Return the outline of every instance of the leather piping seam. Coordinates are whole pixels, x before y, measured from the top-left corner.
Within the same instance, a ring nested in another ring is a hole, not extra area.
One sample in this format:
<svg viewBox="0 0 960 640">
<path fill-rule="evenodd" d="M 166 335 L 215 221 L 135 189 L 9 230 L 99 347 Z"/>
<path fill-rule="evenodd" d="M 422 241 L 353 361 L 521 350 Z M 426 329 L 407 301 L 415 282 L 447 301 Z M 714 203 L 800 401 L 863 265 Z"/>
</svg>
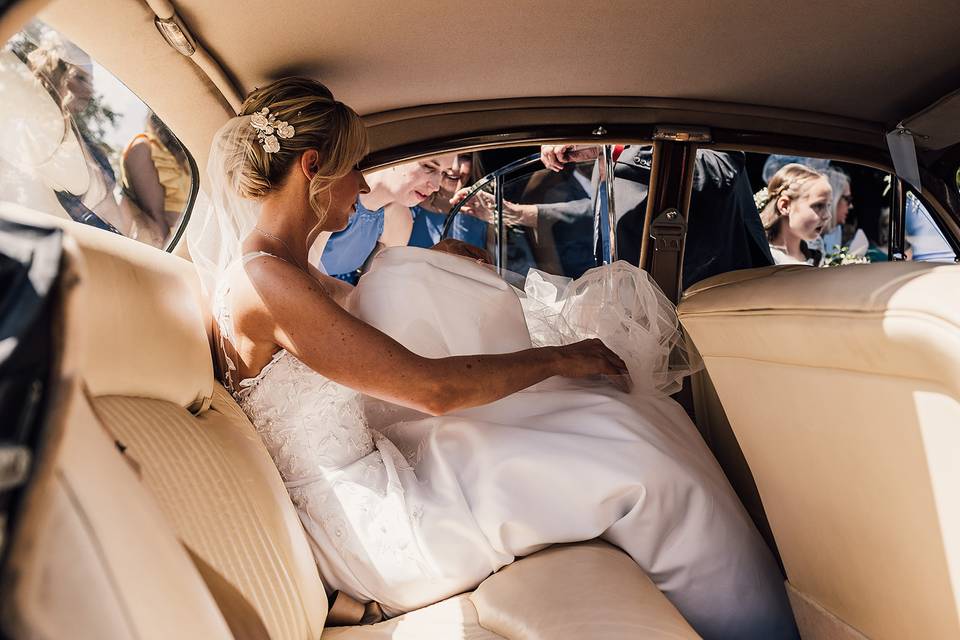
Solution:
<svg viewBox="0 0 960 640">
<path fill-rule="evenodd" d="M 764 308 L 760 309 L 689 312 L 677 314 L 681 325 L 685 320 L 717 318 L 730 319 L 746 317 L 753 318 L 773 317 L 778 318 L 793 316 L 800 318 L 841 319 L 861 320 L 872 319 L 878 320 L 895 319 L 910 319 L 935 325 L 946 325 L 953 330 L 960 329 L 960 322 L 940 315 L 930 313 L 926 311 L 905 309 L 887 310 L 867 310 L 863 311 L 831 309 L 820 310 L 812 309 L 789 309 Z"/>
<path fill-rule="evenodd" d="M 749 356 L 715 355 L 704 356 L 704 359 L 736 360 L 761 364 L 778 365 L 786 367 L 795 367 L 799 368 L 862 374 L 868 376 L 880 378 L 893 378 L 933 384 L 944 389 L 948 389 L 939 378 L 925 378 L 897 373 L 891 373 L 863 370 L 845 367 L 807 364 L 803 363 L 772 360 Z M 707 372 L 710 368 L 706 366 Z"/>
</svg>

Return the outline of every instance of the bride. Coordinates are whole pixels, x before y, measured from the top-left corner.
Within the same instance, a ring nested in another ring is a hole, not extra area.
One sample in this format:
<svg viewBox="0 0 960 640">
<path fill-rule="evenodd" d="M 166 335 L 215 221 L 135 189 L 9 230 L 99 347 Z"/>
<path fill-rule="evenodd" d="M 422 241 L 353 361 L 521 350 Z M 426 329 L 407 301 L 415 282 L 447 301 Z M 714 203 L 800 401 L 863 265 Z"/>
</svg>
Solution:
<svg viewBox="0 0 960 640">
<path fill-rule="evenodd" d="M 356 114 L 315 81 L 290 77 L 254 91 L 215 138 L 208 172 L 211 212 L 191 242 L 191 253 L 212 296 L 223 379 L 255 426 L 278 467 L 305 528 L 325 584 L 363 601 L 376 601 L 392 616 L 474 588 L 494 570 L 550 544 L 602 538 L 622 548 L 637 562 L 701 635 L 707 638 L 788 638 L 797 636 L 777 566 L 689 418 L 667 395 L 679 378 L 668 364 L 679 338 L 675 312 L 643 272 L 623 263 L 596 269 L 571 284 L 534 271 L 520 294 L 479 261 L 426 249 L 399 247 L 382 252 L 356 289 L 311 267 L 308 250 L 320 233 L 342 229 L 366 184 L 356 165 L 366 152 L 366 129 Z"/>
</svg>

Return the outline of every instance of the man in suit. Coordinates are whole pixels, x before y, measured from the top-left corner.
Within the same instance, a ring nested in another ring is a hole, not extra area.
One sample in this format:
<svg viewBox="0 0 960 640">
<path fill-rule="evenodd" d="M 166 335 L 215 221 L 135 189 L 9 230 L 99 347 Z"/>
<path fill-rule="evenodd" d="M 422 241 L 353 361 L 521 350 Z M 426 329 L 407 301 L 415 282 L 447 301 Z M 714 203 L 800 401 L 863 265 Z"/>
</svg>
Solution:
<svg viewBox="0 0 960 640">
<path fill-rule="evenodd" d="M 745 170 L 745 153 L 702 149 L 697 152 L 683 266 L 683 288 L 688 287 L 699 280 L 728 271 L 774 264 L 753 198 L 753 192 Z M 617 257 L 638 266 L 652 160 L 652 150 L 650 146 L 628 145 L 615 154 L 614 179 L 614 198 L 616 213 Z M 554 145 L 541 147 L 541 159 L 547 168 L 559 172 L 567 162 L 582 162 L 597 157 L 597 146 Z"/>
</svg>

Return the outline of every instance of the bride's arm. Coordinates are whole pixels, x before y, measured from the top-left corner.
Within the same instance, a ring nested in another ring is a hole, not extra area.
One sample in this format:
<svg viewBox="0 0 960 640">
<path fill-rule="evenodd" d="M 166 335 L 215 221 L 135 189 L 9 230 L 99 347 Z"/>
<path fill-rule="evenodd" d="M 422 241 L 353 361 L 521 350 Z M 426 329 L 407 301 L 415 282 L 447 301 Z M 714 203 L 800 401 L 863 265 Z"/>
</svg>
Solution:
<svg viewBox="0 0 960 640">
<path fill-rule="evenodd" d="M 234 304 L 236 329 L 255 343 L 271 342 L 286 349 L 307 365 L 328 378 L 372 396 L 435 415 L 492 402 L 552 376 L 585 377 L 600 374 L 625 377 L 620 379 L 626 385 L 626 368 L 623 361 L 598 340 L 590 340 L 566 346 L 529 349 L 511 354 L 459 356 L 436 359 L 425 358 L 413 353 L 385 334 L 349 314 L 332 299 L 315 279 L 289 264 L 278 259 L 260 258 L 249 261 L 245 267 L 251 285 L 235 292 Z"/>
<path fill-rule="evenodd" d="M 333 299 L 338 305 L 345 308 L 348 297 L 355 287 L 344 280 L 340 280 L 322 272 L 311 264 L 310 269 L 310 275 L 322 284 L 323 288 Z"/>
</svg>

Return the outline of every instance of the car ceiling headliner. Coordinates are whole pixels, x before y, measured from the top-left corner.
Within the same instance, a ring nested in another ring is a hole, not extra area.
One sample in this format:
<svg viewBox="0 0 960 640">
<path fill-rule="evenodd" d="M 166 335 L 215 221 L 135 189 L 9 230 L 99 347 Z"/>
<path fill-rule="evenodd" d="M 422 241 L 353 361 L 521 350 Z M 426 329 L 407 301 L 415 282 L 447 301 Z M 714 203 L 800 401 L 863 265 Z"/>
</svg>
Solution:
<svg viewBox="0 0 960 640">
<path fill-rule="evenodd" d="M 663 2 L 617 0 L 601 3 L 565 0 L 542 2 L 493 0 L 481 3 L 377 0 L 287 0 L 280 2 L 241 0 L 182 0 L 176 8 L 191 29 L 246 91 L 290 72 L 318 77 L 363 115 L 422 105 L 506 98 L 565 96 L 622 96 L 681 98 L 805 110 L 891 126 L 960 87 L 960 59 L 956 28 L 957 6 L 954 0 L 928 0 L 922 3 L 807 0 L 800 2 Z"/>
</svg>

